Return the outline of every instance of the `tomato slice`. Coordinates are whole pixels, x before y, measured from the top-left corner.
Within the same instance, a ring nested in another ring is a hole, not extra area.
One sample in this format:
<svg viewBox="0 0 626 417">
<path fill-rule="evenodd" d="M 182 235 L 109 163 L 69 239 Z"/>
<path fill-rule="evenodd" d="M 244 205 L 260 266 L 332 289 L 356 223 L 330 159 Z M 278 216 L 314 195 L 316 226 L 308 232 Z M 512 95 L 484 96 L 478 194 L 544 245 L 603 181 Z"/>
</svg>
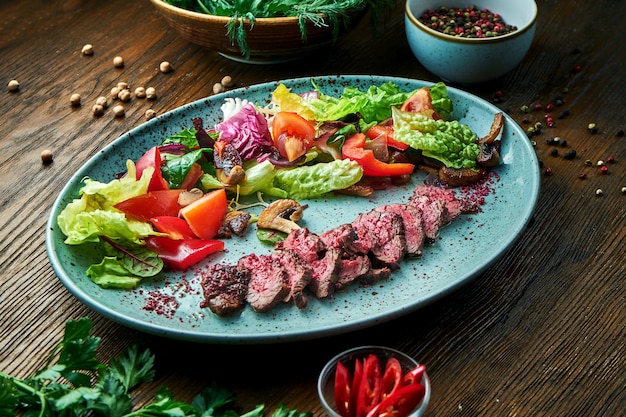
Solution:
<svg viewBox="0 0 626 417">
<path fill-rule="evenodd" d="M 148 191 L 164 190 L 169 189 L 169 183 L 163 178 L 161 168 L 162 160 L 159 148 L 155 146 L 146 151 L 136 163 L 136 179 L 140 179 L 144 170 L 148 167 L 152 167 L 155 169 L 148 187 Z"/>
<path fill-rule="evenodd" d="M 313 143 L 316 133 L 315 126 L 310 122 L 294 112 L 278 112 L 274 117 L 272 121 L 272 133 L 274 144 L 282 156 L 286 157 L 289 161 L 293 161 L 306 153 Z"/>
<path fill-rule="evenodd" d="M 420 383 L 425 372 L 425 364 L 419 364 L 414 368 L 406 373 L 403 378 L 403 385 L 415 384 Z"/>
<path fill-rule="evenodd" d="M 427 87 L 423 87 L 418 89 L 415 93 L 404 102 L 400 108 L 401 111 L 408 112 L 423 112 L 434 111 L 434 108 L 432 104 L 432 98 L 430 94 L 430 89 Z"/>
<path fill-rule="evenodd" d="M 382 381 L 380 363 L 377 355 L 371 354 L 363 361 L 363 373 L 357 396 L 356 413 L 356 417 L 365 417 L 376 405 L 379 401 L 382 388 Z"/>
<path fill-rule="evenodd" d="M 150 221 L 159 232 L 168 234 L 170 238 L 175 240 L 190 239 L 195 239 L 197 237 L 184 219 L 172 216 L 158 216 L 150 219 Z"/>
<path fill-rule="evenodd" d="M 159 216 L 178 216 L 180 208 L 178 201 L 180 194 L 185 190 L 179 189 L 170 189 L 166 190 L 161 190 L 153 191 L 128 199 L 117 204 L 113 207 L 123 212 L 129 217 L 141 221 L 149 222 L 151 218 Z"/>
<path fill-rule="evenodd" d="M 157 253 L 167 264 L 176 269 L 181 270 L 187 269 L 213 253 L 224 250 L 224 242 L 216 240 L 194 239 L 176 240 L 161 236 L 150 236 L 145 239 L 147 248 Z"/>
<path fill-rule="evenodd" d="M 374 153 L 370 150 L 364 149 L 366 137 L 363 133 L 357 133 L 346 139 L 342 148 L 342 155 L 344 158 L 356 161 L 362 167 L 364 176 L 387 176 L 408 175 L 412 173 L 415 167 L 410 163 L 385 163 L 375 158 Z"/>
<path fill-rule="evenodd" d="M 351 401 L 351 385 L 349 371 L 345 365 L 341 362 L 338 362 L 335 374 L 334 394 L 336 409 L 340 416 L 345 417 L 350 417 Z"/>
<path fill-rule="evenodd" d="M 181 216 L 185 219 L 196 236 L 202 239 L 212 239 L 217 233 L 222 224 L 228 208 L 228 204 L 226 194 L 224 189 L 219 189 L 207 193 L 187 206 L 183 207 L 180 211 Z"/>
<path fill-rule="evenodd" d="M 402 384 L 403 377 L 402 372 L 402 368 L 399 360 L 394 357 L 392 357 L 387 360 L 383 374 L 382 380 L 382 384 L 381 399 L 383 400 L 387 397 L 393 394 Z"/>
<path fill-rule="evenodd" d="M 411 384 L 399 388 L 393 395 L 389 396 L 379 403 L 366 417 L 406 417 L 420 404 L 424 397 L 425 393 L 425 387 L 421 384 Z"/>
</svg>

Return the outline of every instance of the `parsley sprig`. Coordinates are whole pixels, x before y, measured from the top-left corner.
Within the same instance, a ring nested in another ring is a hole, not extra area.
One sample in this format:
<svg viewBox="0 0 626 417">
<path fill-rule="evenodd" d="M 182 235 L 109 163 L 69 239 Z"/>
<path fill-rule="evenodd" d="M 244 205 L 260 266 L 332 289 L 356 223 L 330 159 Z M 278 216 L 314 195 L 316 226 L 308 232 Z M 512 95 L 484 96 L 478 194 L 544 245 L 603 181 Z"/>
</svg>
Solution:
<svg viewBox="0 0 626 417">
<path fill-rule="evenodd" d="M 92 323 L 88 317 L 66 322 L 64 337 L 51 353 L 43 369 L 37 371 L 30 377 L 22 380 L 0 371 L 0 416 L 48 417 L 65 416 L 70 417 L 81 416 L 128 417 L 142 416 L 149 417 L 167 416 L 172 417 L 239 417 L 234 408 L 235 396 L 229 391 L 214 384 L 209 386 L 194 398 L 190 404 L 176 400 L 167 388 L 161 388 L 150 403 L 135 410 L 130 392 L 141 383 L 153 381 L 154 375 L 154 355 L 147 349 L 140 349 L 134 344 L 118 358 L 111 360 L 107 366 L 97 359 L 97 350 L 100 339 L 91 335 Z M 271 417 L 311 417 L 312 413 L 301 413 L 296 410 L 289 410 L 281 403 Z M 260 405 L 240 417 L 264 417 L 264 405 Z"/>
</svg>

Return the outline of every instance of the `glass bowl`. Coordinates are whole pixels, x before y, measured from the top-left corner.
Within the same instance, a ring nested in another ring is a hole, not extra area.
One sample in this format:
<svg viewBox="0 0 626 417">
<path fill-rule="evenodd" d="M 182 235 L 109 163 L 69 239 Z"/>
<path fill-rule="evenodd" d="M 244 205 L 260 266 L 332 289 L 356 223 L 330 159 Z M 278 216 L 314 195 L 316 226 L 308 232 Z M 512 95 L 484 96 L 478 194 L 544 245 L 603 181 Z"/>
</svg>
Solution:
<svg viewBox="0 0 626 417">
<path fill-rule="evenodd" d="M 335 401 L 334 389 L 335 377 L 338 362 L 342 362 L 348 369 L 351 376 L 353 372 L 356 359 L 362 360 L 372 354 L 377 355 L 379 359 L 382 373 L 389 358 L 394 357 L 400 362 L 403 375 L 419 365 L 413 358 L 397 350 L 391 348 L 380 346 L 363 346 L 350 349 L 338 354 L 327 363 L 322 370 L 318 378 L 317 389 L 321 403 L 328 416 L 335 417 L 342 417 L 337 411 Z M 409 414 L 410 417 L 418 417 L 423 415 L 428 405 L 431 394 L 431 388 L 430 381 L 425 371 L 421 383 L 425 386 L 425 392 L 424 397 L 416 409 Z"/>
</svg>

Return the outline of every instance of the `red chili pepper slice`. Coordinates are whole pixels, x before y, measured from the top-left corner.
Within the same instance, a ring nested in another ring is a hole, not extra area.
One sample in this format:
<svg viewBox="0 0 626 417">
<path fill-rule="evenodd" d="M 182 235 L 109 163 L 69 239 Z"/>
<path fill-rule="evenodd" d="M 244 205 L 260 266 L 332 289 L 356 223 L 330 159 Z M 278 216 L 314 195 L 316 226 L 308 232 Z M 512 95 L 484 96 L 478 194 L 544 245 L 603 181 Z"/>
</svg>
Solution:
<svg viewBox="0 0 626 417">
<path fill-rule="evenodd" d="M 336 409 L 340 416 L 345 417 L 350 417 L 351 403 L 351 383 L 348 369 L 342 362 L 338 362 L 335 374 L 334 394 Z"/>
<path fill-rule="evenodd" d="M 374 354 L 370 354 L 364 361 L 363 366 L 363 373 L 358 392 L 356 411 L 356 417 L 365 417 L 376 405 L 379 401 L 382 388 L 382 380 L 380 364 L 378 357 Z"/>
<path fill-rule="evenodd" d="M 404 386 L 395 391 L 393 395 L 389 396 L 379 403 L 366 417 L 405 417 L 411 413 L 420 403 L 423 399 L 425 394 L 425 386 L 419 383 Z"/>
<path fill-rule="evenodd" d="M 383 400 L 387 397 L 393 394 L 402 384 L 403 375 L 402 374 L 402 368 L 400 363 L 397 358 L 392 357 L 387 360 L 383 374 L 382 383 L 381 400 Z"/>
<path fill-rule="evenodd" d="M 425 372 L 425 365 L 420 364 L 405 374 L 403 380 L 403 384 L 406 385 L 420 383 Z"/>
<path fill-rule="evenodd" d="M 359 390 L 361 383 L 363 372 L 363 364 L 360 359 L 356 359 L 352 384 L 351 391 L 350 417 L 355 417 Z"/>
</svg>

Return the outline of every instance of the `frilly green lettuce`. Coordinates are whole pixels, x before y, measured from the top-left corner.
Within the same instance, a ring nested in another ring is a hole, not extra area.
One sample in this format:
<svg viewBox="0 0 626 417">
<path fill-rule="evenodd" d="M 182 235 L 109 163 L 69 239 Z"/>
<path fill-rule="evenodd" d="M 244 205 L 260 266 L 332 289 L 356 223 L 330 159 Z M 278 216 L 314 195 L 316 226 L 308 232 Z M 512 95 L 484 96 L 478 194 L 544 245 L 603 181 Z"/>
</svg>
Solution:
<svg viewBox="0 0 626 417">
<path fill-rule="evenodd" d="M 136 170 L 133 162 L 128 160 L 127 165 L 128 172 L 126 176 L 107 183 L 102 183 L 88 178 L 84 178 L 84 185 L 80 191 L 81 198 L 74 200 L 65 207 L 57 217 L 57 222 L 61 230 L 66 236 L 65 244 L 74 245 L 89 242 L 98 242 L 100 236 L 106 236 L 114 240 L 127 240 L 140 243 L 144 237 L 155 234 L 151 225 L 147 223 L 127 219 L 124 214 L 112 207 L 116 204 L 130 198 L 147 193 L 148 186 L 153 172 L 153 168 L 146 168 L 140 179 L 136 180 Z"/>
</svg>

